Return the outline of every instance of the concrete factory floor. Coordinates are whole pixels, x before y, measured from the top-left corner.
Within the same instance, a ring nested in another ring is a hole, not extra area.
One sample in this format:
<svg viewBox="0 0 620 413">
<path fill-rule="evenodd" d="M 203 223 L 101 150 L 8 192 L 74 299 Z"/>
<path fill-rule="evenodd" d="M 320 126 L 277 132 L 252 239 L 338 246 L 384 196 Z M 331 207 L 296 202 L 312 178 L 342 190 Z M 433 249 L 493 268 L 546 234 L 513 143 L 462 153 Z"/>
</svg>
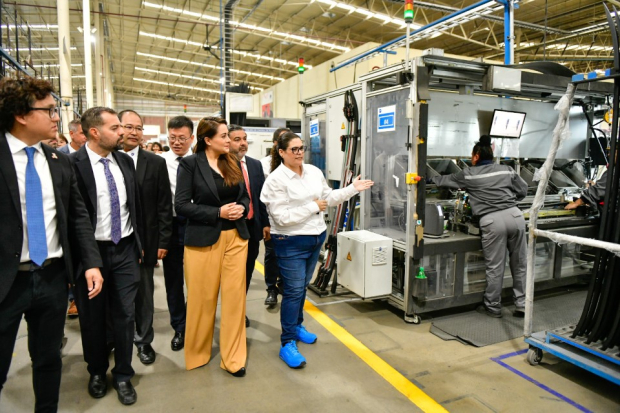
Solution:
<svg viewBox="0 0 620 413">
<path fill-rule="evenodd" d="M 531 367 L 523 354 L 511 354 L 527 348 L 522 338 L 478 349 L 455 341 L 444 341 L 429 333 L 431 318 L 427 315 L 420 325 L 405 324 L 400 312 L 383 302 L 361 301 L 354 296 L 319 298 L 309 291 L 308 297 L 316 306 L 306 304 L 306 327 L 320 337 L 315 345 L 299 344 L 300 351 L 309 362 L 302 370 L 290 370 L 278 357 L 280 327 L 279 308 L 268 309 L 264 306 L 265 288 L 260 264 L 254 274 L 247 301 L 247 313 L 252 323 L 248 331 L 248 361 L 246 378 L 235 378 L 219 368 L 219 355 L 216 344 L 214 359 L 206 366 L 189 372 L 185 370 L 183 351 L 173 352 L 170 348 L 172 333 L 169 323 L 162 270 L 156 268 L 155 277 L 156 292 L 155 339 L 153 345 L 158 358 L 151 366 L 143 366 L 134 355 L 136 375 L 132 381 L 138 394 L 138 402 L 130 407 L 122 407 L 110 382 L 108 394 L 97 401 L 87 394 L 88 374 L 83 360 L 78 320 L 67 320 L 66 328 L 67 344 L 63 351 L 63 372 L 59 412 L 190 412 L 390 412 L 441 411 L 445 409 L 452 412 L 571 412 L 575 411 L 620 412 L 620 393 L 617 386 L 546 353 L 540 366 Z M 9 375 L 0 399 L 0 412 L 28 412 L 33 410 L 30 361 L 28 353 L 26 324 L 22 322 Z M 506 355 L 503 365 L 491 359 Z"/>
</svg>

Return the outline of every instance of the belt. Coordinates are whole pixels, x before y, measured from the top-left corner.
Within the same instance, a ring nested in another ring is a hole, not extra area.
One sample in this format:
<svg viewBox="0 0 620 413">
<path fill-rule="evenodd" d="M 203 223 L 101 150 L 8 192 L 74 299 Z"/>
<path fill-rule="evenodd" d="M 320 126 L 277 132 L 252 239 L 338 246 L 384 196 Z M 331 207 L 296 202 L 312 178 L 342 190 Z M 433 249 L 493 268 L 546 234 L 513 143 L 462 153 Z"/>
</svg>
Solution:
<svg viewBox="0 0 620 413">
<path fill-rule="evenodd" d="M 18 271 L 25 272 L 29 271 L 33 271 L 44 268 L 52 264 L 58 260 L 60 259 L 58 258 L 49 258 L 44 261 L 42 265 L 38 265 L 31 261 L 23 262 L 25 263 L 20 263 L 18 267 Z"/>
</svg>

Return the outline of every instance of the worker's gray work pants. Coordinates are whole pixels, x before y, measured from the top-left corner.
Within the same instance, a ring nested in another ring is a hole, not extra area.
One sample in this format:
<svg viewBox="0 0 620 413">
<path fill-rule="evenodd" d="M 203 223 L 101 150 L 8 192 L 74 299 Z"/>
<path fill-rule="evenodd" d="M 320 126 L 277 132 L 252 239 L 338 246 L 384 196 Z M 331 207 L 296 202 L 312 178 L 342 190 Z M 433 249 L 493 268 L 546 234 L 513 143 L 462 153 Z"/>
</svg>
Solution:
<svg viewBox="0 0 620 413">
<path fill-rule="evenodd" d="M 485 258 L 487 286 L 484 296 L 484 303 L 488 310 L 495 313 L 501 313 L 501 295 L 505 268 L 506 250 L 508 250 L 510 262 L 510 267 L 513 279 L 513 287 L 514 303 L 517 308 L 523 309 L 525 305 L 525 295 L 526 267 L 527 263 L 526 250 L 525 220 L 521 211 L 516 206 L 508 209 L 487 214 L 480 219 L 483 253 Z"/>
</svg>

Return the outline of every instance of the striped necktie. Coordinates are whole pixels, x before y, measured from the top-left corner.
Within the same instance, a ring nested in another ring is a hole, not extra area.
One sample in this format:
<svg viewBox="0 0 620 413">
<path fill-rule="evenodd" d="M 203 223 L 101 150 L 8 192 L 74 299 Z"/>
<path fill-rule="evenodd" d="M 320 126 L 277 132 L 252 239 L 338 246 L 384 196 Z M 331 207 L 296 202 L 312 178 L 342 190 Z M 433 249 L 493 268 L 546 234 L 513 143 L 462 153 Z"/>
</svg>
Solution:
<svg viewBox="0 0 620 413">
<path fill-rule="evenodd" d="M 120 243 L 122 232 L 121 228 L 120 207 L 120 202 L 117 188 L 112 174 L 109 168 L 110 159 L 105 158 L 101 158 L 99 162 L 103 163 L 105 175 L 108 186 L 111 205 L 111 240 L 116 244 Z"/>
</svg>

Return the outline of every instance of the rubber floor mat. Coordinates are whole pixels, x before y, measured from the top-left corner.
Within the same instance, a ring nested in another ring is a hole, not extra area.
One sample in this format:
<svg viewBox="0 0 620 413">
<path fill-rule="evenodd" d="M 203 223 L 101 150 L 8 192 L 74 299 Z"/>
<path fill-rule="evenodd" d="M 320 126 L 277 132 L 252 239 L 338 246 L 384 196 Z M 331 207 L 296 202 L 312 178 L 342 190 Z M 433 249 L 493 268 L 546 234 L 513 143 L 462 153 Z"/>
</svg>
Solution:
<svg viewBox="0 0 620 413">
<path fill-rule="evenodd" d="M 503 342 L 523 336 L 524 319 L 513 317 L 512 312 L 515 306 L 509 306 L 502 309 L 503 318 L 494 318 L 472 311 L 467 313 L 447 316 L 433 321 L 430 332 L 445 340 L 454 340 L 480 347 Z M 587 291 L 579 291 L 535 300 L 534 313 L 533 332 L 550 330 L 569 325 L 573 325 L 578 322 L 584 307 Z"/>
</svg>

